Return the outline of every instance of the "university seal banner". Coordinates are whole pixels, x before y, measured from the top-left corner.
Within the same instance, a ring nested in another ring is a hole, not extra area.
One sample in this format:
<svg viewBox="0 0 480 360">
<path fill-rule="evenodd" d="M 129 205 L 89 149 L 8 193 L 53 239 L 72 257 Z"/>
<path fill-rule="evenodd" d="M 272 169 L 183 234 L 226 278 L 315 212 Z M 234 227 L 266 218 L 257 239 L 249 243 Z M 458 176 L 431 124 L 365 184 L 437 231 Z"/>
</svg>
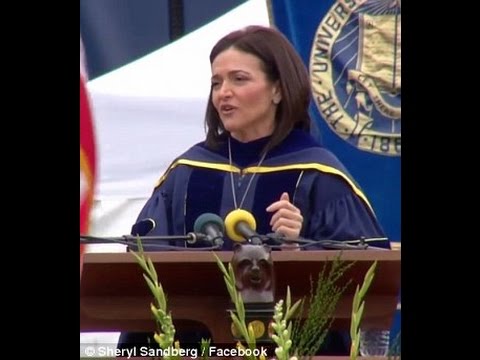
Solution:
<svg viewBox="0 0 480 360">
<path fill-rule="evenodd" d="M 323 144 L 337 155 L 358 181 L 371 201 L 377 215 L 390 239 L 400 241 L 400 207 L 401 111 L 401 0 L 324 0 L 320 1 L 306 0 L 270 0 L 275 26 L 289 38 L 301 55 L 309 69 L 312 89 L 313 102 L 311 112 L 319 130 L 319 137 Z"/>
</svg>

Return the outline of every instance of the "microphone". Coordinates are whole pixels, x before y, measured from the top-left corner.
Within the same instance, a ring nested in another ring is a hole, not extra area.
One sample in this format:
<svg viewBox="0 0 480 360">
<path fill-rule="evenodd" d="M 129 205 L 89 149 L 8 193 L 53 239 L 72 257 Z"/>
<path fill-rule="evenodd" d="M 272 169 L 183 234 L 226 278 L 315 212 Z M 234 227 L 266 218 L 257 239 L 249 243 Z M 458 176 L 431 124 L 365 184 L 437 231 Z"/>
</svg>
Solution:
<svg viewBox="0 0 480 360">
<path fill-rule="evenodd" d="M 261 236 L 256 232 L 256 223 L 255 219 L 251 213 L 245 210 L 241 209 L 237 209 L 232 211 L 226 216 L 225 221 L 225 226 L 228 237 L 237 242 L 243 242 L 246 240 L 251 243 L 255 245 L 259 245 L 263 243 Z"/>
<path fill-rule="evenodd" d="M 151 218 L 147 218 L 139 221 L 133 225 L 131 230 L 131 234 L 135 236 L 145 236 L 153 230 L 156 226 L 156 222 Z"/>
<path fill-rule="evenodd" d="M 224 242 L 223 237 L 224 226 L 223 221 L 218 215 L 211 213 L 204 213 L 197 218 L 194 224 L 194 232 L 197 233 L 206 234 L 206 240 L 210 242 L 215 246 L 221 248 Z M 196 242 L 195 238 L 191 241 L 188 242 L 192 244 Z"/>
</svg>

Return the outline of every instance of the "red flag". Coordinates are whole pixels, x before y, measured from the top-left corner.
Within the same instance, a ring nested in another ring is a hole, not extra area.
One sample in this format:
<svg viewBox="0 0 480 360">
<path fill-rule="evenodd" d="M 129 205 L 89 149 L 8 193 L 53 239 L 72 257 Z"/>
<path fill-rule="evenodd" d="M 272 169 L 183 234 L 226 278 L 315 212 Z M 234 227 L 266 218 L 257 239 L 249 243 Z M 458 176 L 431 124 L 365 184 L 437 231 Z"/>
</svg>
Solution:
<svg viewBox="0 0 480 360">
<path fill-rule="evenodd" d="M 95 184 L 96 172 L 96 155 L 93 120 L 89 101 L 88 94 L 82 74 L 80 74 L 80 234 L 88 234 L 90 213 L 92 207 Z M 80 257 L 82 254 L 82 246 L 80 249 Z"/>
</svg>

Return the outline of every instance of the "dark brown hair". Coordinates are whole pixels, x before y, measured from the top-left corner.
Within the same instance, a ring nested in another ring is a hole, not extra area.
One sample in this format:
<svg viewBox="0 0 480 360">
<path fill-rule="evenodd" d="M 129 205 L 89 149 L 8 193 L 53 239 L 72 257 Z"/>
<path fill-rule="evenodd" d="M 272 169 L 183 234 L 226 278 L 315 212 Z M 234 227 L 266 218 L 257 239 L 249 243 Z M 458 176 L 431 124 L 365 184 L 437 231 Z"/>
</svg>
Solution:
<svg viewBox="0 0 480 360">
<path fill-rule="evenodd" d="M 255 56 L 261 60 L 265 74 L 270 81 L 274 82 L 278 80 L 279 82 L 282 99 L 277 108 L 275 129 L 269 142 L 263 150 L 268 151 L 283 141 L 293 128 L 298 128 L 306 130 L 310 129 L 311 120 L 308 111 L 310 99 L 310 82 L 307 70 L 302 60 L 292 45 L 282 33 L 272 28 L 260 26 L 250 26 L 230 33 L 218 41 L 210 53 L 210 63 L 212 64 L 216 57 L 225 50 L 232 48 Z M 211 89 L 205 116 L 205 126 L 207 131 L 206 142 L 207 147 L 216 148 L 226 137 L 226 133 L 217 111 L 213 105 Z"/>
</svg>

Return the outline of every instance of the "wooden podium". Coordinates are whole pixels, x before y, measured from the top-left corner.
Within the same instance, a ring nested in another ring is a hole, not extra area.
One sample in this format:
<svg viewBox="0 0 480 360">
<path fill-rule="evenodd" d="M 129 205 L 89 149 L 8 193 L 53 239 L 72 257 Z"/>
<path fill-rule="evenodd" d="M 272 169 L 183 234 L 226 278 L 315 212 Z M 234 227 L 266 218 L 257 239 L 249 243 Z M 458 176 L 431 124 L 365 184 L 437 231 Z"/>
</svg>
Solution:
<svg viewBox="0 0 480 360">
<path fill-rule="evenodd" d="M 155 331 L 155 324 L 149 305 L 153 299 L 142 275 L 142 270 L 131 253 L 86 253 L 84 257 L 80 286 L 80 331 L 86 332 L 103 331 Z M 230 328 L 230 317 L 226 310 L 232 308 L 222 274 L 216 262 L 212 252 L 185 251 L 179 252 L 151 252 L 147 253 L 155 265 L 161 283 L 162 283 L 175 324 L 178 329 L 194 327 L 201 323 L 210 330 L 214 343 L 234 343 Z M 337 305 L 335 328 L 349 329 L 353 296 L 357 284 L 361 284 L 366 272 L 374 260 L 378 261 L 375 277 L 366 297 L 362 326 L 390 329 L 392 323 L 400 289 L 400 269 L 401 255 L 400 251 L 377 250 L 344 250 L 341 255 L 341 259 L 356 262 L 343 277 L 345 281 L 351 277 L 352 282 Z M 276 288 L 276 301 L 285 297 L 288 284 L 294 299 L 310 294 L 310 278 L 316 279 L 326 262 L 332 262 L 338 252 L 330 250 L 324 251 L 272 251 L 274 263 Z M 223 262 L 227 263 L 231 260 L 232 252 L 215 252 Z"/>
</svg>

